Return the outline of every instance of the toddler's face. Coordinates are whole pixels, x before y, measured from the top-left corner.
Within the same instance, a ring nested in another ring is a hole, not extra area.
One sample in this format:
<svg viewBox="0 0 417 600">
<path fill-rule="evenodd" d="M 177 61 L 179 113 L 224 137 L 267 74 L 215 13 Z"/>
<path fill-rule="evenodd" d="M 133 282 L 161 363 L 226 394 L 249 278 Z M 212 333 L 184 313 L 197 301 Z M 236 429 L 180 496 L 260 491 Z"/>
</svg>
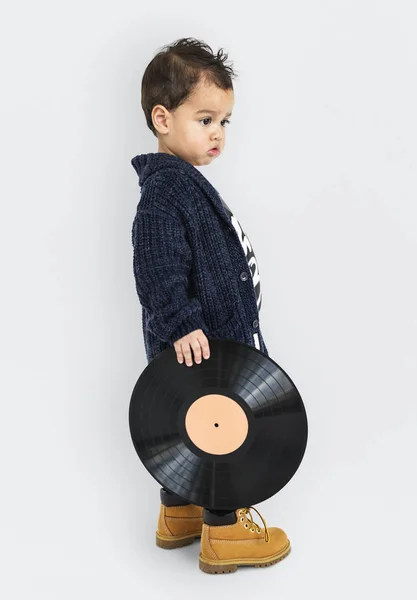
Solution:
<svg viewBox="0 0 417 600">
<path fill-rule="evenodd" d="M 173 154 L 196 166 L 208 165 L 222 152 L 225 145 L 226 128 L 234 105 L 234 90 L 222 90 L 215 85 L 202 82 L 188 99 L 174 111 L 169 112 L 161 105 L 157 105 L 153 110 L 154 122 L 159 134 L 159 142 L 158 151 Z M 218 153 L 209 152 L 214 147 L 218 147 Z"/>
</svg>

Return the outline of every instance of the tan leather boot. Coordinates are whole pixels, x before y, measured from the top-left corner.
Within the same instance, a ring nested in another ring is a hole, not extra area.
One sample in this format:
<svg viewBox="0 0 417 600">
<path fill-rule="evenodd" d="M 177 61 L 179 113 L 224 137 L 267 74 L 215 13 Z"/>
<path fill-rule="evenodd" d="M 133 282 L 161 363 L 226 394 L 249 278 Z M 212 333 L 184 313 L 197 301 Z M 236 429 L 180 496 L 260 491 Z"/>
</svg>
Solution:
<svg viewBox="0 0 417 600">
<path fill-rule="evenodd" d="M 224 517 L 217 517 L 204 509 L 201 542 L 201 551 L 199 557 L 199 568 L 206 573 L 215 574 L 229 573 L 236 571 L 238 566 L 266 567 L 276 563 L 288 555 L 291 549 L 289 540 L 286 534 L 282 529 L 275 527 L 267 528 L 265 521 L 258 511 L 252 507 L 237 509 Z M 250 512 L 253 508 L 260 516 L 265 527 L 261 528 L 254 522 Z M 218 524 L 226 521 L 228 524 Z"/>
<path fill-rule="evenodd" d="M 158 528 L 156 532 L 156 545 L 165 549 L 172 549 L 181 547 L 193 543 L 195 539 L 200 538 L 203 520 L 203 508 L 193 504 L 187 504 L 184 502 L 178 505 L 178 500 L 173 499 L 163 490 L 161 490 L 161 502 L 158 523 Z"/>
</svg>

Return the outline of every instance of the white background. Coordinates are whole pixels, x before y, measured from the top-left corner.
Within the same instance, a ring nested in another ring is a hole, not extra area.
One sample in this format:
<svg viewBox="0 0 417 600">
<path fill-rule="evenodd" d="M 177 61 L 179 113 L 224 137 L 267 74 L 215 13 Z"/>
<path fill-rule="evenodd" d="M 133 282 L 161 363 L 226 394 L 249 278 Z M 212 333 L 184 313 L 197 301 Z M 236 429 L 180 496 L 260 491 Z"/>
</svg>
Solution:
<svg viewBox="0 0 417 600">
<path fill-rule="evenodd" d="M 258 2 L 253 6 L 229 2 L 77 2 L 25 1 L 7 7 L 1 18 L 1 426 L 0 596 L 11 599 L 167 598 L 262 597 L 336 599 L 382 597 L 415 598 L 416 506 L 417 210 L 416 153 L 417 49 L 415 3 L 402 0 Z M 133 386 L 146 364 L 141 327 L 141 313 L 133 278 L 130 230 L 139 197 L 138 179 L 129 161 L 138 153 L 157 151 L 156 140 L 147 128 L 139 101 L 142 71 L 160 47 L 186 35 L 225 49 L 237 72 L 234 109 L 223 156 L 201 171 L 218 189 L 252 241 L 260 268 L 263 301 L 260 324 L 271 356 L 291 376 L 303 398 L 309 418 L 309 441 L 304 459 L 293 479 L 276 495 L 257 506 L 269 525 L 284 528 L 294 548 L 286 560 L 266 569 L 240 568 L 234 575 L 211 577 L 198 570 L 199 544 L 169 552 L 156 547 L 154 538 L 159 508 L 159 486 L 142 465 L 132 446 L 128 426 L 128 407 Z"/>
</svg>

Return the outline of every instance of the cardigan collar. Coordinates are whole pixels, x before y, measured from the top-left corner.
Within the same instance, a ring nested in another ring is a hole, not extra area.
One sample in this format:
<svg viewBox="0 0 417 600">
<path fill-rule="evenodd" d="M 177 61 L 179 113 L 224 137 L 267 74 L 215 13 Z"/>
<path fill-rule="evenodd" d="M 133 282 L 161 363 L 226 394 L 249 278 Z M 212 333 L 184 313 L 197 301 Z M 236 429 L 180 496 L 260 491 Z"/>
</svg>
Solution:
<svg viewBox="0 0 417 600">
<path fill-rule="evenodd" d="M 161 152 L 151 153 L 139 154 L 131 159 L 131 163 L 138 175 L 139 179 L 139 186 L 142 187 L 148 177 L 159 170 L 166 168 L 174 168 L 192 178 L 196 184 L 200 187 L 203 192 L 211 201 L 219 214 L 231 229 L 234 229 L 225 210 L 220 194 L 201 172 L 195 166 L 175 155 Z"/>
</svg>

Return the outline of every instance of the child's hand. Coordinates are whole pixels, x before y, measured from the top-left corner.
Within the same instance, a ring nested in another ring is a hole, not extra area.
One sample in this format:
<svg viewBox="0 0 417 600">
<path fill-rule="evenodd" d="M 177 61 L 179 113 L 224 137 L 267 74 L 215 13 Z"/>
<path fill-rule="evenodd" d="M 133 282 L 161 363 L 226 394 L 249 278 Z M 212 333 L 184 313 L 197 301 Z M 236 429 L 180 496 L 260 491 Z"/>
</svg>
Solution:
<svg viewBox="0 0 417 600">
<path fill-rule="evenodd" d="M 187 366 L 192 366 L 192 357 L 191 348 L 193 348 L 195 360 L 198 364 L 201 363 L 203 353 L 203 358 L 208 359 L 210 355 L 209 345 L 207 337 L 201 329 L 198 329 L 191 332 L 173 343 L 177 356 L 178 362 L 182 364 L 185 356 L 185 361 Z"/>
</svg>

